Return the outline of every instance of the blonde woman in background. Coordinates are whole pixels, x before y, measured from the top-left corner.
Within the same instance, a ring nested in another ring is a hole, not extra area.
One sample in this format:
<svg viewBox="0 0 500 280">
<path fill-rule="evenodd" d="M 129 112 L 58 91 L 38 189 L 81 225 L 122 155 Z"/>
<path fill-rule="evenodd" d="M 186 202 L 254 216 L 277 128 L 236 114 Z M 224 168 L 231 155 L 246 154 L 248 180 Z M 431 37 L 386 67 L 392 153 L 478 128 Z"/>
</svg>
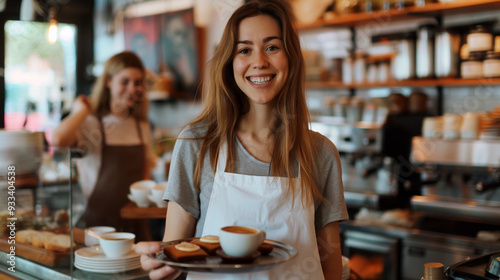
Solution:
<svg viewBox="0 0 500 280">
<path fill-rule="evenodd" d="M 136 233 L 138 240 L 149 240 L 149 227 L 145 221 L 135 220 L 125 220 L 120 217 L 120 210 L 128 201 L 127 195 L 130 184 L 136 181 L 148 178 L 149 172 L 154 165 L 155 156 L 153 152 L 150 127 L 148 121 L 148 101 L 145 95 L 145 69 L 140 59 L 132 52 L 126 51 L 117 54 L 108 59 L 104 67 L 104 73 L 99 77 L 94 85 L 90 98 L 80 95 L 75 99 L 71 113 L 60 124 L 54 131 L 52 138 L 54 146 L 76 146 L 83 150 L 85 155 L 77 161 L 77 166 L 82 190 L 87 198 L 87 206 L 78 226 L 84 227 L 95 226 L 113 226 L 119 231 L 130 231 Z"/>
</svg>

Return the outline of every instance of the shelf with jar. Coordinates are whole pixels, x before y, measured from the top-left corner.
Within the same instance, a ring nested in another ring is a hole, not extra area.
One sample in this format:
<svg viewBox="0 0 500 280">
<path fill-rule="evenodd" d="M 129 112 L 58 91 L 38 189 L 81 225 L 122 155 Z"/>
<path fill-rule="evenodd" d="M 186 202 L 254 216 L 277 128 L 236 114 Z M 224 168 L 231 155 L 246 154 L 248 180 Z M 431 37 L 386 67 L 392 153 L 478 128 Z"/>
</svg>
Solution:
<svg viewBox="0 0 500 280">
<path fill-rule="evenodd" d="M 493 30 L 493 21 L 461 26 L 455 26 L 443 28 L 433 24 L 420 25 L 416 31 L 387 34 L 380 34 L 372 36 L 370 45 L 354 51 L 348 51 L 348 55 L 342 58 L 334 58 L 329 60 L 321 59 L 321 54 L 314 54 L 314 50 L 305 52 L 307 89 L 334 88 L 354 90 L 368 88 L 397 87 L 453 87 L 476 86 L 493 86 L 500 85 L 500 34 L 496 34 Z"/>
<path fill-rule="evenodd" d="M 368 83 L 346 84 L 340 81 L 310 81 L 306 82 L 306 87 L 309 89 L 328 89 L 332 88 L 343 89 L 355 89 L 376 88 L 399 87 L 435 87 L 440 86 L 444 87 L 480 86 L 493 86 L 500 85 L 500 78 L 486 78 L 472 79 L 450 78 L 440 78 L 436 79 L 416 79 L 397 81 L 390 81 L 382 83 Z"/>
<path fill-rule="evenodd" d="M 336 13 L 330 12 L 325 13 L 324 17 L 314 22 L 305 24 L 298 24 L 298 28 L 302 30 L 327 26 L 346 26 L 351 27 L 375 21 L 389 21 L 407 20 L 413 17 L 430 16 L 438 16 L 474 12 L 488 11 L 494 9 L 500 9 L 500 0 L 482 0 L 456 1 L 450 0 L 437 2 L 414 0 L 416 1 L 394 1 L 403 3 L 399 6 L 408 5 L 403 8 L 396 8 L 394 3 L 384 5 L 385 2 L 393 2 L 391 1 L 382 1 L 355 1 L 357 6 L 346 9 L 350 6 L 346 4 L 342 11 Z M 373 3 L 382 3 L 379 5 L 375 6 L 371 4 L 367 6 L 366 2 Z M 377 6 L 386 6 L 386 9 L 381 8 Z M 364 3 L 363 7 L 358 3 Z M 340 3 L 347 1 L 337 1 Z"/>
</svg>

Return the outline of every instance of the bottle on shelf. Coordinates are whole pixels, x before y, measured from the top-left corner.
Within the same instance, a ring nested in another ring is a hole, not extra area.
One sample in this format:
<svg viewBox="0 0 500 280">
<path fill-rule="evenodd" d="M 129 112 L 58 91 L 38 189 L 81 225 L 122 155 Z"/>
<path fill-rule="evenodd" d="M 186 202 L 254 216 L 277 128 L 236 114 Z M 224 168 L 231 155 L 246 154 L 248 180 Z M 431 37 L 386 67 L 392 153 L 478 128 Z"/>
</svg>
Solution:
<svg viewBox="0 0 500 280">
<path fill-rule="evenodd" d="M 436 26 L 432 24 L 420 25 L 417 31 L 416 48 L 416 76 L 419 78 L 432 78 L 434 75 L 434 38 Z"/>
</svg>

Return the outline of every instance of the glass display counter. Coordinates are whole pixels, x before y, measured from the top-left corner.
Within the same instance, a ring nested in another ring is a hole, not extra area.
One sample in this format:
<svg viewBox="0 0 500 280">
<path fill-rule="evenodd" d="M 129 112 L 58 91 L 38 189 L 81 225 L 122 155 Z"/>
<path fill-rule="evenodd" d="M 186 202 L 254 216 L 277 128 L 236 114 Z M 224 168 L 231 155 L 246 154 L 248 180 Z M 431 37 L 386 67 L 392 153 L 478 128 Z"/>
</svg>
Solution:
<svg viewBox="0 0 500 280">
<path fill-rule="evenodd" d="M 103 254 L 99 256 L 99 251 L 95 244 L 92 250 L 97 250 L 97 254 L 89 255 L 87 251 L 90 247 L 85 246 L 85 230 L 75 227 L 85 208 L 85 198 L 80 190 L 73 162 L 74 158 L 80 156 L 75 151 L 68 148 L 49 147 L 43 154 L 40 166 L 37 172 L 28 173 L 16 170 L 17 161 L 7 166 L 8 170 L 0 174 L 0 195 L 2 203 L 0 205 L 0 279 L 143 279 L 147 279 L 147 273 L 139 268 L 129 270 L 121 267 L 126 266 L 130 267 L 130 262 L 124 262 L 119 265 L 97 267 L 86 265 L 91 262 L 106 264 L 98 258 L 106 258 Z"/>
</svg>

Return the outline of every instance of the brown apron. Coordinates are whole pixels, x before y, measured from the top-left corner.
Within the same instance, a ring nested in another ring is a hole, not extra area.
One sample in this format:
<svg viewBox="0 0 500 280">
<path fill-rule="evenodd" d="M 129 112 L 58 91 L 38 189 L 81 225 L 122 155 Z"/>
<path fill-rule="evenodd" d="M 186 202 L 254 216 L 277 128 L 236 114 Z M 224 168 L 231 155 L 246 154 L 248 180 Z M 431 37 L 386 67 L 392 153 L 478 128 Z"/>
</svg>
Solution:
<svg viewBox="0 0 500 280">
<path fill-rule="evenodd" d="M 104 127 L 101 119 L 99 119 L 100 128 L 102 136 L 102 142 L 101 165 L 95 187 L 91 195 L 88 200 L 87 207 L 82 218 L 86 227 L 95 226 L 110 226 L 115 227 L 117 231 L 132 232 L 136 234 L 136 241 L 150 240 L 149 232 L 150 234 L 148 220 L 128 219 L 121 218 L 120 213 L 121 208 L 129 202 L 127 196 L 131 183 L 144 179 L 145 155 L 145 146 L 143 142 L 139 121 L 136 121 L 137 132 L 139 136 L 141 143 L 137 145 L 107 145 L 105 139 Z"/>
</svg>

